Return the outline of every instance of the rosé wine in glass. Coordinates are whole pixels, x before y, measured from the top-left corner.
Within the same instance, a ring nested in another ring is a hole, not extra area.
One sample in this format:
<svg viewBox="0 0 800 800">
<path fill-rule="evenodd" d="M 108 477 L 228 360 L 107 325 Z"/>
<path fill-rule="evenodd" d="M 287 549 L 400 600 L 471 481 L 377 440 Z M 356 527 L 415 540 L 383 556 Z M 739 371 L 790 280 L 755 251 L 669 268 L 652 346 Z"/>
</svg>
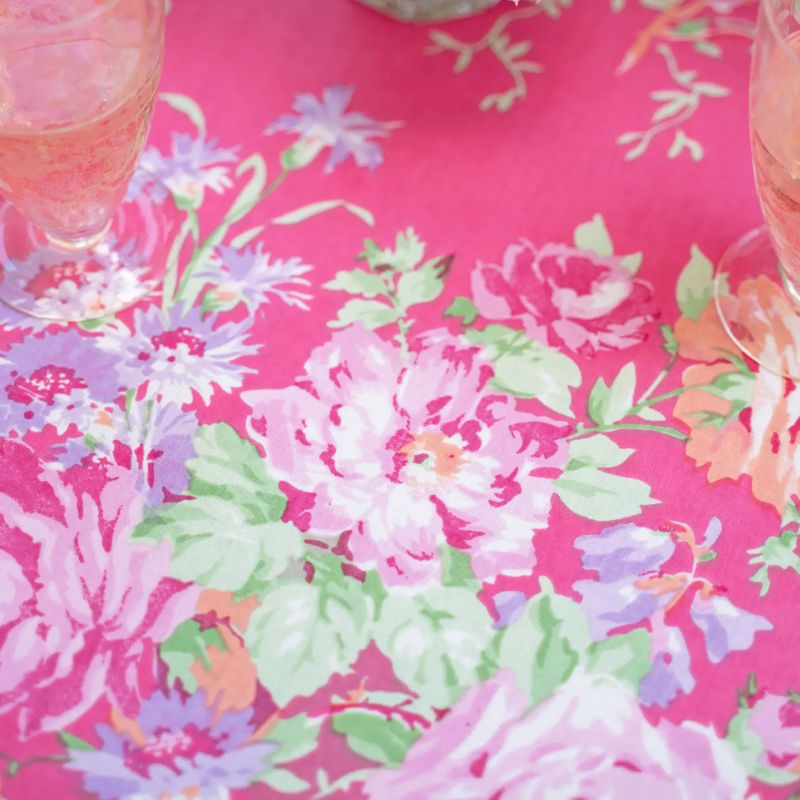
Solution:
<svg viewBox="0 0 800 800">
<path fill-rule="evenodd" d="M 146 138 L 161 72 L 165 10 L 163 0 L 0 0 L 0 193 L 12 206 L 3 210 L 0 255 L 3 272 L 0 299 L 26 312 L 59 319 L 67 308 L 62 299 L 72 292 L 75 306 L 66 318 L 83 318 L 106 314 L 130 304 L 155 286 L 141 258 L 132 260 L 122 255 L 122 232 L 113 226 Z M 137 246 L 153 238 L 140 229 Z M 45 263 L 51 272 L 46 280 L 40 274 Z M 127 212 L 127 231 L 130 235 L 132 213 Z M 142 210 L 144 228 L 149 213 Z"/>
<path fill-rule="evenodd" d="M 800 302 L 800 31 L 783 40 L 784 47 L 777 47 L 755 61 L 753 68 L 759 75 L 759 91 L 753 91 L 751 111 L 751 139 L 756 185 L 764 217 L 784 273 L 787 287 L 796 301 Z"/>
<path fill-rule="evenodd" d="M 756 187 L 766 226 L 751 232 L 729 247 L 718 264 L 714 290 L 714 299 L 722 324 L 735 344 L 762 367 L 786 377 L 800 380 L 800 3 L 795 0 L 761 0 L 757 22 L 750 81 L 750 120 L 752 156 Z"/>
</svg>

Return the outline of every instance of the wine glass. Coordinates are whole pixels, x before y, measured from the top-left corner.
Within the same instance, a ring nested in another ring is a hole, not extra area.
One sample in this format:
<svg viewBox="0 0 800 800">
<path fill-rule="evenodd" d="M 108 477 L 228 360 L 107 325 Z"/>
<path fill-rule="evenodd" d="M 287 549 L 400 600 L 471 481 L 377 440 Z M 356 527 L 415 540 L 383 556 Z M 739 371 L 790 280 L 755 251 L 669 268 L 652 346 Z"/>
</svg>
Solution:
<svg viewBox="0 0 800 800">
<path fill-rule="evenodd" d="M 123 202 L 147 134 L 161 72 L 164 37 L 165 0 L 4 0 L 0 5 L 0 192 L 7 201 L 0 206 L 0 300 L 22 312 L 47 319 L 80 320 L 106 316 L 132 304 L 158 286 L 163 275 L 163 223 L 145 195 Z"/>
<path fill-rule="evenodd" d="M 750 81 L 750 118 L 751 144 L 756 187 L 766 225 L 752 231 L 727 249 L 717 268 L 714 287 L 714 298 L 721 321 L 728 334 L 745 353 L 768 370 L 792 379 L 800 379 L 800 4 L 795 0 L 762 0 L 757 24 Z"/>
</svg>

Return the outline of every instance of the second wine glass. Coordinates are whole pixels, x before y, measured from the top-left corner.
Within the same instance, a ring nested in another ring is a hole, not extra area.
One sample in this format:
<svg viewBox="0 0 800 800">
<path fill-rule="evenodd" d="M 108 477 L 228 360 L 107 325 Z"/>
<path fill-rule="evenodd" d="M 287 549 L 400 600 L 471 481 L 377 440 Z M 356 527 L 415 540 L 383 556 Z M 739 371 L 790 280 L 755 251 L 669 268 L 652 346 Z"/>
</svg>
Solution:
<svg viewBox="0 0 800 800">
<path fill-rule="evenodd" d="M 718 265 L 715 282 L 715 302 L 724 327 L 739 348 L 766 369 L 792 379 L 800 379 L 800 20 L 795 0 L 762 0 L 757 24 L 750 82 L 750 124 L 752 153 L 756 186 L 766 225 L 748 234 L 729 248 Z"/>
</svg>

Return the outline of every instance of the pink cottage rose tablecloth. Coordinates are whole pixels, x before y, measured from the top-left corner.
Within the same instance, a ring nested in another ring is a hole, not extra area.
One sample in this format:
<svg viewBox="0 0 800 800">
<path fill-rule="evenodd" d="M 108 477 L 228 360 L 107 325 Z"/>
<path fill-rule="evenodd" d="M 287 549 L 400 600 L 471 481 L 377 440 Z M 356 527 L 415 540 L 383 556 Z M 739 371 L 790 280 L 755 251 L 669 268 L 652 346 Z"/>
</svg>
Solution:
<svg viewBox="0 0 800 800">
<path fill-rule="evenodd" d="M 755 3 L 745 0 L 547 0 L 539 6 L 503 2 L 476 18 L 430 27 L 402 26 L 350 0 L 172 0 L 161 102 L 128 200 L 146 195 L 172 227 L 164 292 L 115 318 L 63 327 L 0 311 L 0 793 L 5 800 L 264 800 L 283 797 L 389 800 L 787 800 L 800 782 L 799 559 L 800 389 L 739 356 L 720 328 L 709 294 L 713 265 L 727 244 L 760 221 L 749 162 L 746 92 Z"/>
</svg>

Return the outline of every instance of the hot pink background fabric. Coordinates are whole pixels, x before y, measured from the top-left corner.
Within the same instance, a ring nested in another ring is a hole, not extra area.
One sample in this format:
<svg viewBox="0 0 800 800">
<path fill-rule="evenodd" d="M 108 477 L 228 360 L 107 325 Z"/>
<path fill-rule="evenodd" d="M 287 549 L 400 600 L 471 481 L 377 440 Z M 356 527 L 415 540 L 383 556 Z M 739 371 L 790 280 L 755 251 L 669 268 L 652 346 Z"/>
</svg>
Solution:
<svg viewBox="0 0 800 800">
<path fill-rule="evenodd" d="M 3 797 L 256 798 L 325 796 L 325 792 L 340 798 L 625 798 L 646 790 L 654 797 L 788 798 L 800 769 L 794 605 L 798 594 L 795 386 L 730 358 L 708 294 L 709 270 L 730 243 L 760 222 L 748 146 L 747 84 L 754 2 L 679 3 L 680 19 L 630 0 L 615 11 L 603 0 L 514 8 L 507 2 L 470 19 L 427 27 L 400 24 L 350 0 L 172 0 L 160 102 L 137 186 L 158 201 L 159 185 L 196 209 L 203 241 L 226 216 L 250 173 L 234 170 L 253 153 L 264 158 L 266 186 L 286 168 L 286 181 L 236 220 L 210 253 L 188 308 L 172 305 L 164 322 L 147 302 L 94 330 L 37 326 L 9 314 L 2 319 L 3 457 L 0 503 L 0 793 Z M 374 279 L 421 275 L 400 311 L 340 311 L 348 300 L 382 298 Z M 520 74 L 526 92 L 504 111 L 480 108 L 482 98 L 514 85 L 501 55 L 523 40 L 531 50 L 510 55 L 541 66 Z M 113 423 L 126 405 L 140 415 L 156 413 L 160 440 L 140 442 Z M 80 347 L 87 395 L 41 390 L 55 368 L 79 370 Z M 490 45 L 454 71 L 455 49 L 491 34 Z M 173 96 L 193 98 L 205 119 L 205 133 L 181 111 Z M 270 520 L 246 518 L 264 500 L 256 486 L 279 505 Z M 297 631 L 312 629 L 306 654 L 285 656 Z M 693 104 L 650 118 L 683 91 Z M 322 201 L 347 201 L 294 217 L 280 217 Z M 426 244 L 425 257 L 402 256 L 415 242 L 409 228 Z M 662 125 L 634 158 L 635 136 Z M 192 503 L 207 520 L 193 527 L 183 515 Z M 183 213 L 162 199 L 177 236 Z M 450 560 L 464 556 L 468 575 L 455 580 Z M 265 226 L 248 245 L 232 241 L 253 226 Z M 187 239 L 180 257 L 184 268 L 200 245 Z M 132 400 L 101 380 L 113 371 Z M 284 721 L 320 730 L 306 740 Z M 438 614 L 451 621 L 430 630 L 422 623 Z M 244 539 L 212 538 L 241 525 Z M 76 401 L 92 412 L 75 418 Z"/>
</svg>

